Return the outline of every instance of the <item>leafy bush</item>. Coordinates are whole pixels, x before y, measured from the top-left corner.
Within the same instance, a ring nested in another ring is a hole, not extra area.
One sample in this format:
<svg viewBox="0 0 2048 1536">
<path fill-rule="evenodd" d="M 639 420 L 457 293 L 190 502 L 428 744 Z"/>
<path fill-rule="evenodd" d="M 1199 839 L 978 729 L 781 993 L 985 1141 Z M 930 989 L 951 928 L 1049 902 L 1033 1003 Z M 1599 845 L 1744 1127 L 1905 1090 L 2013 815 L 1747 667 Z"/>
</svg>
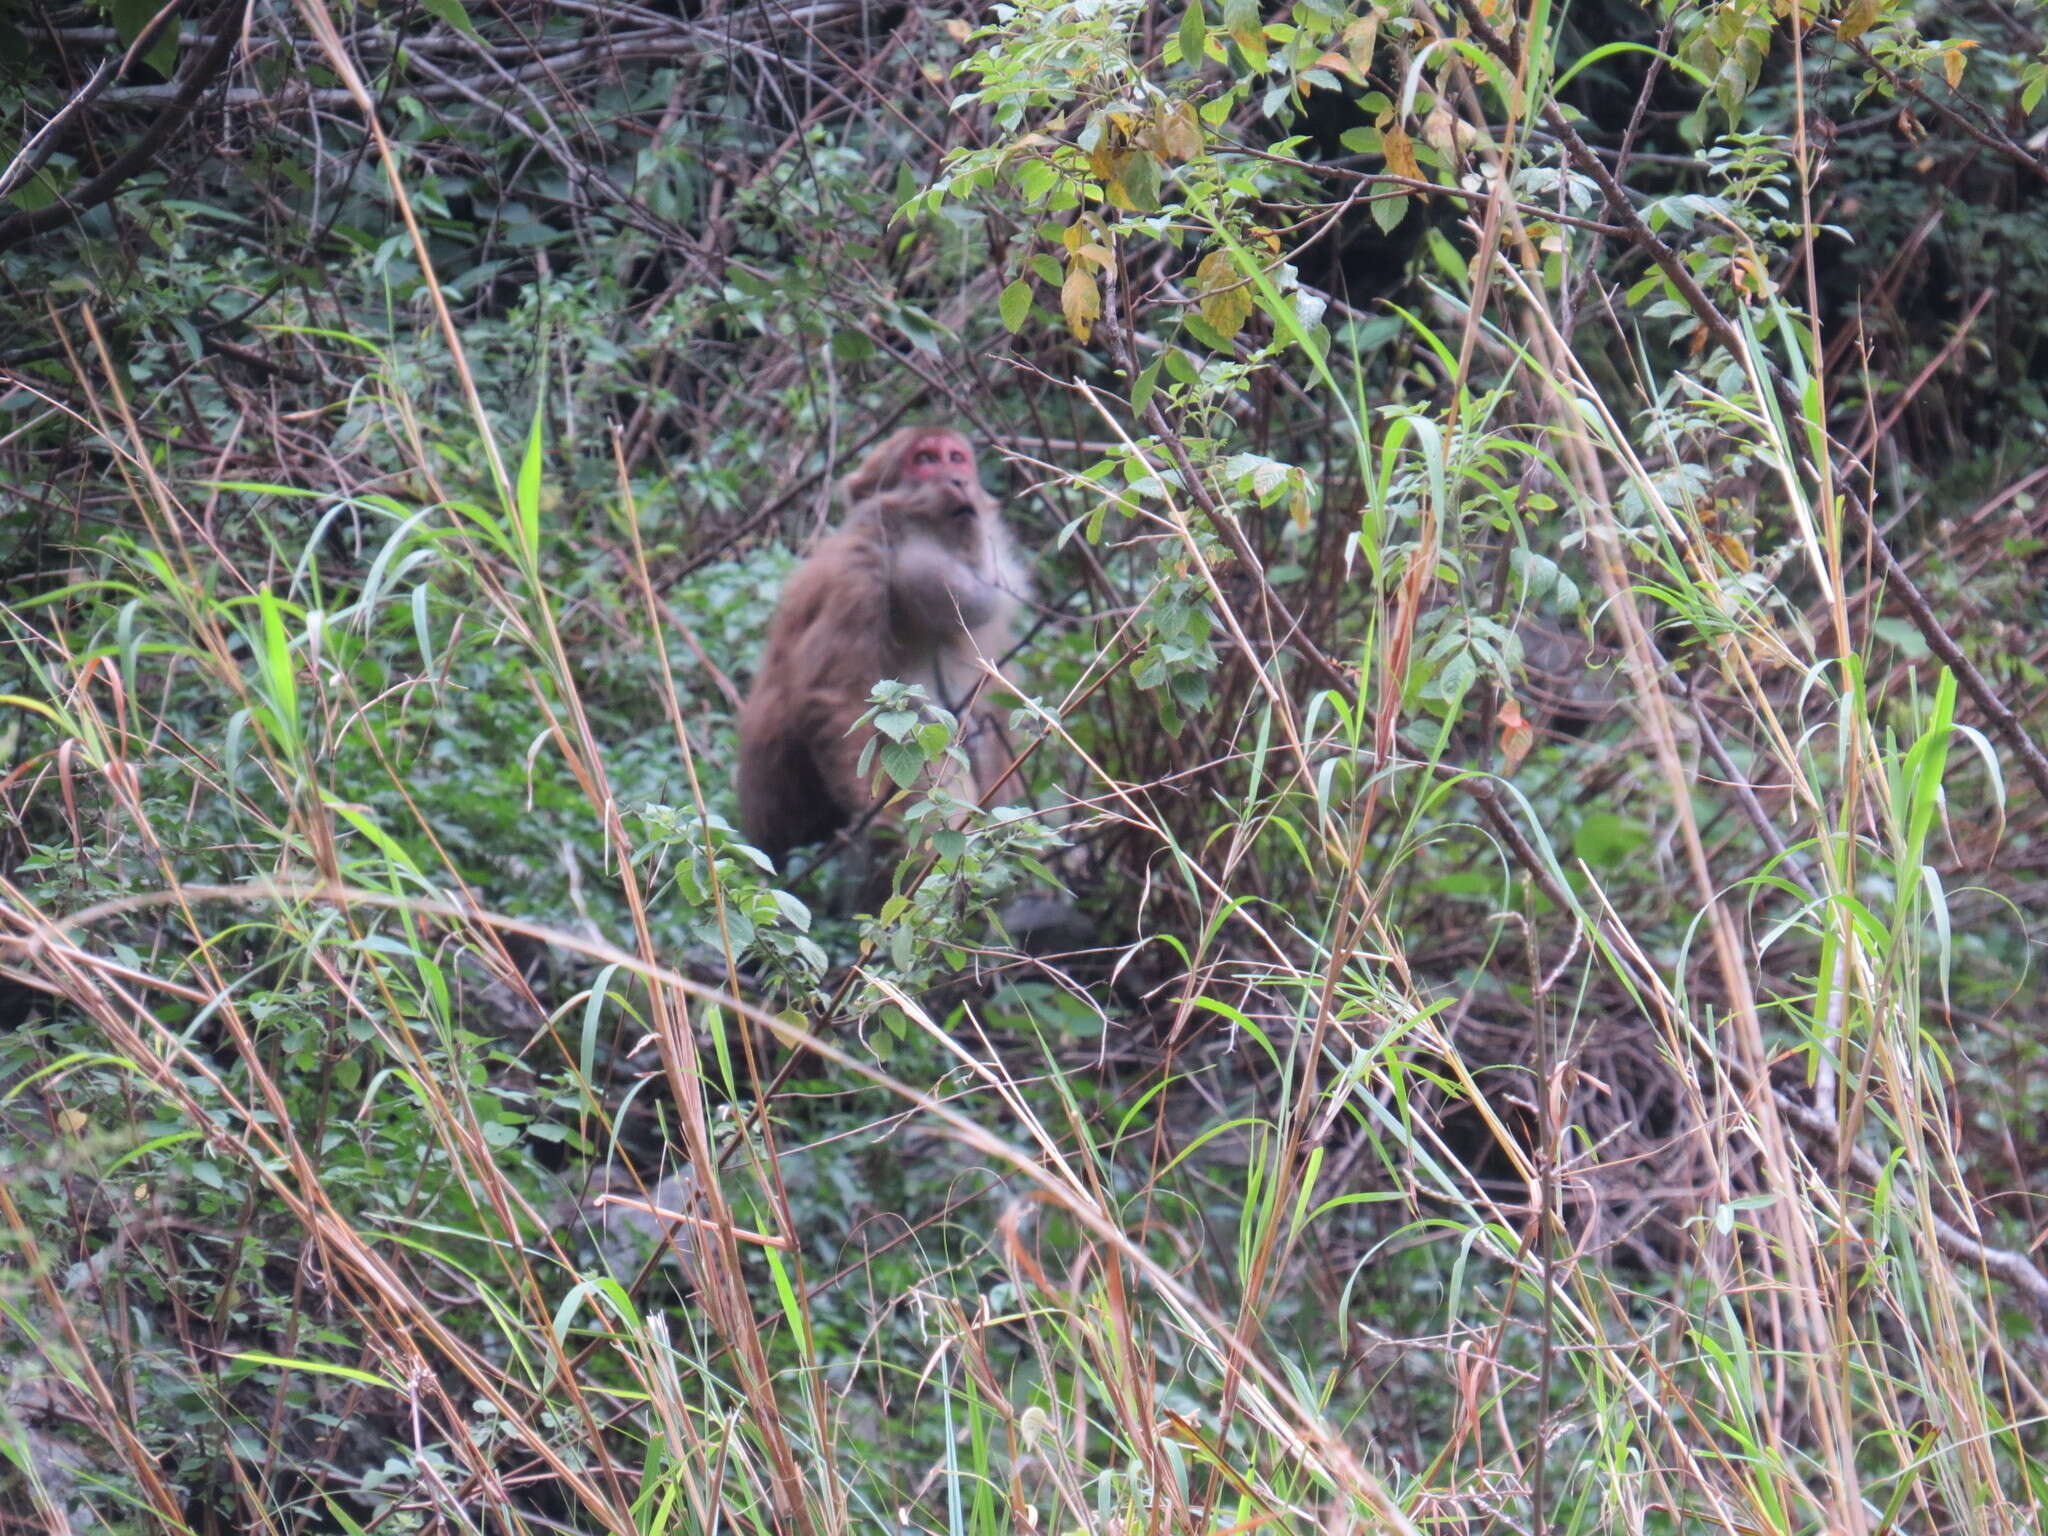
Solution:
<svg viewBox="0 0 2048 1536">
<path fill-rule="evenodd" d="M 609 1530 L 1412 1529 L 1447 1520 L 1575 1530 L 2012 1530 L 2039 1524 L 2043 1076 L 2029 933 L 2039 720 L 2035 146 L 2048 54 L 2021 14 L 1861 0 L 1787 16 L 1745 0 L 1637 9 L 1020 0 L 975 17 L 855 7 L 478 11 L 440 0 L 411 9 L 52 7 L 0 40 L 18 142 L 0 160 L 4 629 L 0 1208 L 9 1489 L 46 1529 L 448 1525 Z M 735 833 L 733 717 L 783 576 L 832 511 L 833 476 L 900 421 L 949 416 L 987 442 L 1040 591 L 1015 660 L 1017 771 L 987 808 L 922 785 L 957 751 L 951 720 L 885 679 L 870 770 L 905 790 L 875 869 L 828 849 L 777 870 Z"/>
</svg>

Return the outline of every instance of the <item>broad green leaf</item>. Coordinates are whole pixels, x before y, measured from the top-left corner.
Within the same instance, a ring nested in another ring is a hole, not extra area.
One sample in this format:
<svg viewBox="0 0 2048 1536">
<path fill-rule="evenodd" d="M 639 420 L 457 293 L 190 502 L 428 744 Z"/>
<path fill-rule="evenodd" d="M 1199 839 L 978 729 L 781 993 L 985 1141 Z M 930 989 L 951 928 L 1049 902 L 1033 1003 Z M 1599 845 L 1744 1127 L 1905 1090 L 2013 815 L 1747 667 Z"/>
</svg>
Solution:
<svg viewBox="0 0 2048 1536">
<path fill-rule="evenodd" d="M 481 40 L 475 25 L 459 0 L 421 0 L 422 8 L 437 19 L 444 22 L 473 39 Z"/>
<path fill-rule="evenodd" d="M 137 39 L 162 8 L 158 0 L 113 0 L 111 11 L 116 33 L 124 50 Z M 179 47 L 179 21 L 174 18 L 161 28 L 155 41 L 141 60 L 168 81 L 175 73 Z"/>
<path fill-rule="evenodd" d="M 1117 175 L 1107 183 L 1107 194 L 1112 205 L 1134 212 L 1151 212 L 1159 207 L 1159 163 L 1148 153 L 1140 152 L 1128 158 Z"/>
<path fill-rule="evenodd" d="M 1013 334 L 1019 331 L 1029 316 L 1032 298 L 1032 288 L 1028 282 L 1021 278 L 1013 281 L 1004 288 L 999 300 L 999 314 L 1007 330 Z"/>
<path fill-rule="evenodd" d="M 1143 416 L 1156 388 L 1159 374 L 1165 360 L 1163 357 L 1155 360 L 1142 371 L 1134 385 L 1131 396 L 1131 405 L 1134 415 Z"/>
</svg>

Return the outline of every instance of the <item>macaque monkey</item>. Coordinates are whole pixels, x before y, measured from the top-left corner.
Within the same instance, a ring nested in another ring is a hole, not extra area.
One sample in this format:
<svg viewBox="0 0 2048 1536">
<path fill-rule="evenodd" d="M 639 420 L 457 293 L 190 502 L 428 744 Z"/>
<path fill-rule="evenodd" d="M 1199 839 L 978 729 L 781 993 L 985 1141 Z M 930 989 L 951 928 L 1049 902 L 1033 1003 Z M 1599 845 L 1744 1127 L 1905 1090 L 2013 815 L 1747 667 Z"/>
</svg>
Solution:
<svg viewBox="0 0 2048 1536">
<path fill-rule="evenodd" d="M 874 732 L 855 729 L 875 684 L 883 679 L 922 684 L 931 700 L 955 714 L 975 765 L 967 781 L 947 784 L 962 799 L 974 799 L 1006 765 L 993 731 L 975 731 L 971 720 L 988 668 L 1000 658 L 1024 581 L 996 504 L 979 482 L 973 449 L 956 432 L 928 427 L 899 430 L 876 447 L 843 483 L 850 508 L 841 527 L 821 542 L 784 587 L 749 698 L 741 711 L 739 788 L 742 826 L 751 843 L 778 860 L 791 848 L 830 837 L 873 804 L 874 761 L 863 775 L 859 761 Z"/>
</svg>

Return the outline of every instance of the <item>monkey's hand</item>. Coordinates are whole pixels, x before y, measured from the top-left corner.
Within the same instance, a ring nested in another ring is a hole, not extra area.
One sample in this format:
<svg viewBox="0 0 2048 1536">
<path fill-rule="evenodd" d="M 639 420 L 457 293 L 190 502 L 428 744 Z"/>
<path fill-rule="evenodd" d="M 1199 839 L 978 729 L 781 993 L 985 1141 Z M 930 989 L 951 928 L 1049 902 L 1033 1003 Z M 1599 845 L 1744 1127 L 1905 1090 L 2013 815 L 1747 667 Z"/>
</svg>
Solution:
<svg viewBox="0 0 2048 1536">
<path fill-rule="evenodd" d="M 927 536 L 909 540 L 896 550 L 890 582 L 892 602 L 898 621 L 918 634 L 945 639 L 983 626 L 998 614 L 1006 598 L 999 588 L 971 563 Z"/>
</svg>

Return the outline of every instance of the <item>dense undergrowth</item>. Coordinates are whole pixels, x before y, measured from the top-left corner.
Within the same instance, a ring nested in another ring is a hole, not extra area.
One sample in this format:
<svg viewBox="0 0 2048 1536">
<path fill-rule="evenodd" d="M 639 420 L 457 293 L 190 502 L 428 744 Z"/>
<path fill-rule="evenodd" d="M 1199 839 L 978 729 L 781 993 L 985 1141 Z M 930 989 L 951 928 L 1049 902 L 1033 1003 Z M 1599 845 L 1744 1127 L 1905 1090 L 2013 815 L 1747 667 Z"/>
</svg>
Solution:
<svg viewBox="0 0 2048 1536">
<path fill-rule="evenodd" d="M 0 1529 L 193 1530 L 2025 1533 L 2043 1520 L 2048 1076 L 2035 957 L 2042 805 L 2042 113 L 2048 34 L 2035 11 L 1861 0 L 1823 7 L 1052 3 L 990 8 L 322 5 L 38 6 L 0 25 L 11 140 L 0 171 L 0 809 Z M 815 856 L 779 874 L 735 832 L 733 723 L 779 583 L 863 447 L 916 418 L 970 431 L 1035 572 L 1008 723 L 1020 768 L 959 837 L 917 806 L 891 883 Z"/>
</svg>

